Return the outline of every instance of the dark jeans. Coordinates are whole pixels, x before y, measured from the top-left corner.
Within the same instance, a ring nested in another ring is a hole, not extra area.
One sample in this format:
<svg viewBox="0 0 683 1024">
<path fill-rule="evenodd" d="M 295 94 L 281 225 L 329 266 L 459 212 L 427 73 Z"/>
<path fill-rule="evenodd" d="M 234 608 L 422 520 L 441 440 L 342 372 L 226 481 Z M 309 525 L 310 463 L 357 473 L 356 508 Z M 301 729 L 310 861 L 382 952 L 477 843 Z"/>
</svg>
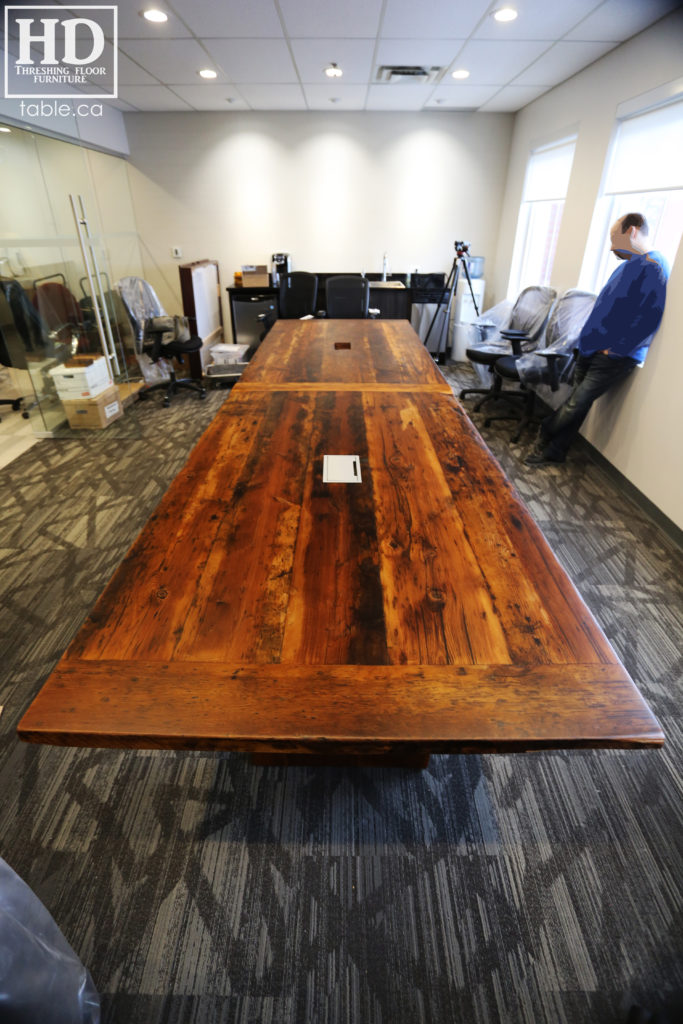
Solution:
<svg viewBox="0 0 683 1024">
<path fill-rule="evenodd" d="M 579 355 L 575 367 L 573 385 L 573 391 L 563 405 L 542 421 L 540 429 L 540 439 L 544 447 L 544 453 L 548 458 L 563 461 L 594 401 L 610 388 L 630 375 L 638 364 L 632 358 L 613 358 L 601 353 L 596 353 L 587 357 Z"/>
</svg>

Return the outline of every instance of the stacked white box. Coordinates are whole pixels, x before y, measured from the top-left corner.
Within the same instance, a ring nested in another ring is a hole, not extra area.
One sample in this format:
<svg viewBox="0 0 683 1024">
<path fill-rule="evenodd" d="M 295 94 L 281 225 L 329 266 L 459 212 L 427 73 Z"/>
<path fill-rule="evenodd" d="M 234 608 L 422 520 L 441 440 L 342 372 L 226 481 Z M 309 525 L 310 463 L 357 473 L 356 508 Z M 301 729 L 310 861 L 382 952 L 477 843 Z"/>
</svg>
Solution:
<svg viewBox="0 0 683 1024">
<path fill-rule="evenodd" d="M 112 385 L 107 363 L 104 357 L 77 356 L 70 359 L 67 363 L 54 368 L 49 372 L 54 381 L 58 396 L 63 400 L 75 400 L 81 398 L 91 398 L 95 397 Z"/>
</svg>

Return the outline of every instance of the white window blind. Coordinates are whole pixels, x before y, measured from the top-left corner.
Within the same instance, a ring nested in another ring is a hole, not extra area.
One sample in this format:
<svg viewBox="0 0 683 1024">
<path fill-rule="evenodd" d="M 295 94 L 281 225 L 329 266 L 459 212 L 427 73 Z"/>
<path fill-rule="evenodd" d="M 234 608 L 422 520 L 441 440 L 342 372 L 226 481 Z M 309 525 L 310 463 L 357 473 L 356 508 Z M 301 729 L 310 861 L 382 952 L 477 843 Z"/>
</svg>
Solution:
<svg viewBox="0 0 683 1024">
<path fill-rule="evenodd" d="M 613 146 L 603 193 L 612 195 L 638 193 L 649 191 L 674 189 L 683 187 L 683 102 L 677 102 L 623 121 L 619 126 Z"/>
<path fill-rule="evenodd" d="M 531 155 L 527 169 L 523 198 L 523 202 L 549 200 L 563 200 L 566 196 L 575 148 L 575 139 L 536 151 Z"/>
</svg>

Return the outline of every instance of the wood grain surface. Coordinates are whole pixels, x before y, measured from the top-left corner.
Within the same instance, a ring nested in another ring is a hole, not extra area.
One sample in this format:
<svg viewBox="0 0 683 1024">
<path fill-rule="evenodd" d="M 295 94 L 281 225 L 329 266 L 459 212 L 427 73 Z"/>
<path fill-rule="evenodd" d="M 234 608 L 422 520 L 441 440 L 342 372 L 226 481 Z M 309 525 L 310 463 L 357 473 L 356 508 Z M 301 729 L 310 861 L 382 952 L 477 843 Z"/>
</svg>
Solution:
<svg viewBox="0 0 683 1024">
<path fill-rule="evenodd" d="M 359 385 L 366 389 L 375 386 L 395 386 L 434 390 L 450 395 L 450 388 L 430 355 L 406 320 L 313 320 L 308 321 L 276 321 L 258 350 L 257 355 L 240 379 L 239 388 L 262 386 L 296 385 L 303 390 L 309 386 L 340 385 L 344 387 Z"/>
<path fill-rule="evenodd" d="M 353 757 L 411 756 L 417 764 L 429 752 L 532 749 L 573 746 L 652 746 L 664 741 L 659 726 L 509 482 L 454 398 L 428 384 L 410 391 L 375 387 L 378 370 L 400 366 L 396 338 L 406 351 L 405 366 L 418 366 L 424 349 L 396 324 L 332 321 L 312 325 L 330 341 L 340 324 L 360 353 L 372 337 L 371 387 L 293 389 L 294 379 L 268 387 L 236 386 L 135 543 L 86 622 L 18 727 L 22 739 L 82 745 L 171 747 Z M 273 344 L 257 353 L 253 377 L 282 350 L 289 375 L 294 375 L 294 339 L 301 338 L 301 323 L 279 323 L 270 334 Z M 362 483 L 322 483 L 324 454 L 359 455 Z M 315 360 L 301 375 L 328 372 Z"/>
</svg>

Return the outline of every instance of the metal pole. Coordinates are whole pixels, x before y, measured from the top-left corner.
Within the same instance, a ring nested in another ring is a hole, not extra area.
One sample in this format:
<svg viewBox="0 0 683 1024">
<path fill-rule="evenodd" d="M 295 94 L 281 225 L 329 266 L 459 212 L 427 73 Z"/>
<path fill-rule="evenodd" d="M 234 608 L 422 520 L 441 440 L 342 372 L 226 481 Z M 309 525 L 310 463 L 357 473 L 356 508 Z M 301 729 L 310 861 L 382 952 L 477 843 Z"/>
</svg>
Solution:
<svg viewBox="0 0 683 1024">
<path fill-rule="evenodd" d="M 89 245 L 95 272 L 95 279 L 99 293 L 102 311 L 104 312 L 104 325 L 109 344 L 109 351 L 114 364 L 116 373 L 120 373 L 120 368 L 118 357 L 109 319 L 107 315 L 106 298 L 102 286 L 102 276 L 100 273 L 93 241 L 90 232 L 89 224 L 82 195 L 78 195 L 82 217 L 82 224 L 84 225 Z M 93 293 L 94 304 L 97 306 L 97 298 Z"/>
<path fill-rule="evenodd" d="M 98 334 L 101 342 L 103 353 L 106 359 L 111 381 L 114 382 L 114 374 L 112 370 L 112 364 L 111 355 L 108 349 L 103 327 L 97 302 L 90 263 L 88 258 L 87 247 L 83 235 L 83 221 L 80 219 L 76 204 L 76 198 L 73 194 L 69 195 L 83 260 L 93 299 L 93 304 Z"/>
</svg>

